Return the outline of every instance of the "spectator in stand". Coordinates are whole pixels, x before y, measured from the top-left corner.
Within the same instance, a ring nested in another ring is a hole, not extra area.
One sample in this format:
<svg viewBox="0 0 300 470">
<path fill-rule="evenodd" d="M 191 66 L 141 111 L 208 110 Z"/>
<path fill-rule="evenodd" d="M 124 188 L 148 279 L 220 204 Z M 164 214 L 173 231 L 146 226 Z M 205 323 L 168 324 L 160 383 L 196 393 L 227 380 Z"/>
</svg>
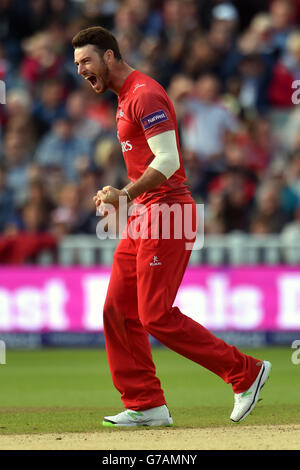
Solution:
<svg viewBox="0 0 300 470">
<path fill-rule="evenodd" d="M 99 187 L 103 186 L 103 182 L 102 175 L 100 171 L 96 169 L 89 169 L 81 174 L 80 179 L 78 186 L 78 190 L 80 195 L 80 203 L 81 213 L 80 222 L 75 229 L 77 233 L 85 233 L 94 235 L 96 232 L 96 226 L 99 221 L 99 217 L 95 211 L 95 207 L 93 201 L 93 196 L 97 191 Z"/>
<path fill-rule="evenodd" d="M 68 0 L 49 0 L 50 17 L 59 21 L 63 24 L 70 22 L 76 15 L 80 14 L 80 10 L 74 1 Z"/>
<path fill-rule="evenodd" d="M 202 191 L 212 177 L 224 169 L 224 162 L 223 153 L 226 140 L 230 139 L 238 131 L 238 124 L 234 116 L 229 113 L 229 111 L 219 104 L 220 96 L 220 82 L 214 75 L 204 75 L 197 80 L 195 87 L 195 96 L 186 103 L 186 113 L 182 127 L 183 146 L 186 159 L 196 162 L 198 167 L 198 173 L 202 172 Z"/>
<path fill-rule="evenodd" d="M 84 2 L 80 2 L 80 6 L 81 14 L 85 21 L 85 24 L 91 26 L 95 25 L 100 24 L 104 27 L 112 28 L 113 26 L 114 17 L 119 6 L 120 0 L 107 0 L 102 1 L 94 0 L 85 0 Z M 79 28 L 77 31 L 81 30 Z"/>
<path fill-rule="evenodd" d="M 268 103 L 266 92 L 270 75 L 270 67 L 269 69 L 262 55 L 254 53 L 254 54 L 243 55 L 240 60 L 237 69 L 242 81 L 239 99 L 244 113 L 251 118 L 255 117 L 258 114 L 265 114 L 268 108 L 269 102 Z"/>
<path fill-rule="evenodd" d="M 206 32 L 208 31 L 211 26 L 212 18 L 213 18 L 212 11 L 217 7 L 225 3 L 228 4 L 229 2 L 225 0 L 201 0 L 201 2 L 199 2 L 199 19 L 201 26 L 202 29 Z M 232 5 L 231 2 L 230 5 Z"/>
<path fill-rule="evenodd" d="M 77 181 L 81 170 L 84 169 L 90 165 L 91 143 L 88 139 L 84 139 L 76 135 L 73 128 L 72 120 L 66 116 L 53 121 L 52 130 L 43 137 L 36 150 L 35 159 L 37 163 L 46 168 L 55 166 L 61 169 L 66 180 L 70 182 L 73 181 Z"/>
<path fill-rule="evenodd" d="M 253 235 L 259 235 L 257 236 L 263 235 L 267 235 L 271 233 L 271 227 L 269 218 L 259 214 L 257 215 L 256 215 L 251 219 L 249 232 Z"/>
<path fill-rule="evenodd" d="M 297 206 L 299 205 L 300 195 L 297 191 L 297 178 L 299 178 L 299 168 L 297 175 L 297 152 L 295 155 L 291 155 L 290 160 L 288 158 L 285 162 L 279 159 L 270 166 L 264 179 L 271 179 L 278 188 L 281 206 L 287 217 L 287 222 L 293 219 Z M 298 152 L 298 159 L 299 157 L 299 150 Z M 299 161 L 298 166 L 299 167 Z"/>
<path fill-rule="evenodd" d="M 284 146 L 285 150 L 289 153 L 293 152 L 298 146 L 300 130 L 300 105 L 296 103 L 288 114 L 285 122 L 282 128 L 282 132 L 281 141 Z M 300 93 L 300 85 L 294 90 L 296 93 L 296 97 L 299 101 Z"/>
<path fill-rule="evenodd" d="M 210 26 L 208 32 L 208 36 L 217 47 L 221 53 L 221 61 L 223 54 L 228 52 L 234 45 L 235 41 L 239 28 L 239 14 L 237 9 L 233 4 L 228 2 L 225 2 L 218 5 L 215 5 L 211 13 L 211 19 Z"/>
<path fill-rule="evenodd" d="M 247 176 L 244 172 L 239 169 L 229 168 L 227 171 L 227 187 L 225 192 L 224 190 L 224 209 L 223 213 L 224 231 L 226 233 L 236 231 L 249 232 L 250 217 L 252 205 L 252 199 L 249 195 L 248 188 L 252 189 Z"/>
<path fill-rule="evenodd" d="M 0 233 L 4 231 L 5 226 L 10 222 L 12 222 L 15 217 L 14 198 L 12 189 L 7 185 L 5 168 L 2 166 L 0 166 Z"/>
<path fill-rule="evenodd" d="M 149 56 L 145 55 L 146 49 L 150 49 L 152 44 L 158 44 L 162 21 L 161 14 L 156 11 L 150 11 L 150 5 L 148 0 L 128 0 L 120 5 L 115 15 L 114 22 L 114 33 L 118 40 L 122 56 L 126 62 L 130 63 L 134 67 L 141 69 L 140 63 L 148 60 Z"/>
<path fill-rule="evenodd" d="M 160 10 L 151 8 L 151 0 L 126 0 L 126 4 L 134 13 L 137 27 L 144 37 L 145 36 L 156 37 L 160 35 L 163 27 L 162 16 Z"/>
<path fill-rule="evenodd" d="M 216 75 L 219 73 L 218 54 L 211 43 L 208 37 L 201 34 L 196 34 L 198 35 L 194 35 L 190 42 L 186 52 L 182 60 L 182 68 L 185 74 L 189 75 L 191 78 L 196 79 L 201 75 L 208 74 L 212 74 Z"/>
<path fill-rule="evenodd" d="M 280 193 L 280 186 L 271 180 L 272 181 L 263 182 L 259 188 L 256 194 L 256 205 L 252 213 L 252 221 L 262 217 L 269 228 L 269 233 L 278 234 L 281 232 L 286 223 L 290 220 L 287 214 L 282 208 Z"/>
<path fill-rule="evenodd" d="M 183 148 L 183 138 L 182 134 L 184 131 L 184 124 L 186 109 L 186 104 L 187 100 L 192 99 L 192 95 L 194 88 L 194 81 L 189 76 L 182 74 L 178 74 L 173 77 L 168 88 L 168 94 L 173 103 L 175 109 L 178 125 L 179 137 L 182 150 Z M 198 192 L 201 184 L 201 176 L 199 172 L 198 162 L 192 153 L 183 151 L 183 156 L 184 164 L 186 173 L 190 188 L 194 195 Z"/>
<path fill-rule="evenodd" d="M 6 264 L 19 265 L 39 263 L 39 256 L 46 251 L 52 253 L 54 259 L 56 255 L 57 239 L 49 233 L 22 233 L 24 232 L 17 233 L 12 230 L 9 234 L 0 237 L 0 264 Z"/>
<path fill-rule="evenodd" d="M 205 234 L 211 235 L 222 234 L 225 232 L 224 219 L 223 221 L 224 203 L 224 197 L 222 192 L 218 190 L 210 192 L 207 199 L 207 203 L 205 204 L 204 225 Z"/>
<path fill-rule="evenodd" d="M 272 106 L 279 108 L 292 108 L 295 104 L 292 98 L 295 91 L 294 81 L 300 80 L 300 32 L 298 31 L 291 34 L 286 41 L 286 50 L 279 61 L 275 65 L 273 72 L 272 80 L 270 84 L 269 93 L 269 98 Z"/>
<path fill-rule="evenodd" d="M 35 164 L 31 166 L 30 171 L 31 175 L 33 172 L 32 180 L 39 179 L 43 182 L 47 196 L 49 197 L 49 200 L 53 207 L 57 207 L 60 201 L 59 196 L 66 182 L 61 166 L 56 166 L 54 165 L 43 167 L 39 165 L 35 162 Z"/>
<path fill-rule="evenodd" d="M 6 125 L 5 130 L 5 134 L 14 134 L 18 136 L 22 141 L 24 150 L 26 150 L 31 160 L 31 156 L 35 148 L 37 141 L 36 131 L 32 117 L 29 115 L 25 115 L 20 114 L 12 115 L 9 119 Z"/>
<path fill-rule="evenodd" d="M 50 225 L 49 230 L 52 235 L 60 242 L 63 238 L 71 233 L 72 225 L 72 220 L 69 211 L 62 209 L 57 209 L 52 212 L 50 218 Z"/>
<path fill-rule="evenodd" d="M 40 136 L 42 136 L 49 131 L 54 121 L 65 116 L 66 113 L 64 97 L 65 99 L 65 92 L 64 83 L 58 79 L 49 79 L 41 83 L 38 89 L 38 97 L 33 107 L 32 113 L 34 117 L 38 131 Z"/>
<path fill-rule="evenodd" d="M 63 235 L 82 233 L 95 235 L 97 223 L 99 222 L 99 218 L 96 213 L 93 198 L 94 191 L 101 187 L 102 182 L 101 177 L 101 173 L 96 170 L 89 169 L 81 174 L 78 185 L 70 184 L 64 185 L 58 195 L 58 206 L 51 211 L 49 218 L 50 232 L 60 239 Z"/>
<path fill-rule="evenodd" d="M 122 56 L 126 62 L 131 63 L 135 68 L 139 61 L 143 59 L 142 53 L 139 46 L 142 40 L 142 36 L 141 36 L 133 30 L 130 30 L 123 33 L 119 40 L 119 45 Z"/>
<path fill-rule="evenodd" d="M 266 14 L 254 17 L 249 26 L 237 39 L 235 47 L 231 52 L 227 60 L 224 74 L 226 78 L 233 76 L 238 76 L 241 82 L 240 86 L 239 101 L 244 113 L 252 118 L 257 112 L 262 113 L 266 113 L 269 106 L 267 91 L 276 57 L 274 49 L 271 45 L 270 39 L 271 33 L 271 18 Z"/>
<path fill-rule="evenodd" d="M 32 99 L 29 92 L 24 88 L 15 88 L 9 90 L 7 94 L 6 101 L 6 116 L 7 122 L 11 118 L 16 116 L 18 117 L 22 116 L 31 117 L 32 105 Z"/>
<path fill-rule="evenodd" d="M 248 42 L 248 47 L 252 48 L 256 52 L 264 54 L 276 53 L 276 48 L 273 42 L 273 29 L 272 18 L 270 13 L 264 12 L 263 13 L 259 13 L 253 18 L 247 31 L 247 33 L 244 47 L 247 47 L 246 42 Z"/>
<path fill-rule="evenodd" d="M 166 0 L 163 5 L 163 18 L 164 24 L 163 33 L 168 45 L 175 41 L 179 41 L 178 45 L 182 45 L 181 39 L 184 40 L 184 36 L 196 31 L 200 31 L 198 20 L 198 14 L 197 3 L 193 0 L 179 1 L 181 0 Z"/>
<path fill-rule="evenodd" d="M 28 233 L 37 233 L 45 231 L 47 220 L 47 214 L 44 210 L 44 207 L 40 204 L 38 202 L 29 200 L 24 205 L 21 210 L 21 231 Z"/>
<path fill-rule="evenodd" d="M 295 30 L 295 26 L 294 21 L 296 12 L 296 8 L 295 0 L 271 0 L 269 9 L 271 17 L 272 29 L 272 46 L 277 50 L 279 58 L 284 51 L 286 47 L 286 43 L 288 39 L 290 34 Z"/>
<path fill-rule="evenodd" d="M 173 70 L 173 66 L 169 60 L 165 50 L 165 45 L 160 37 L 154 37 L 146 36 L 140 44 L 139 49 L 141 57 L 136 64 L 136 68 L 142 72 L 150 76 L 155 79 L 161 83 L 163 87 L 167 88 L 172 78 L 172 75 L 169 70 Z"/>
<path fill-rule="evenodd" d="M 241 91 L 242 85 L 242 81 L 241 77 L 237 74 L 232 74 L 225 82 L 225 89 L 222 95 L 220 100 L 220 104 L 224 106 L 235 118 L 241 122 L 243 121 L 243 110 L 239 98 Z"/>
<path fill-rule="evenodd" d="M 221 15 L 217 13 L 213 16 L 210 28 L 207 35 L 209 42 L 218 58 L 216 67 L 218 75 L 222 82 L 222 85 L 225 86 L 225 83 L 229 76 L 231 71 L 231 63 L 233 52 L 236 46 L 236 38 L 238 19 L 236 10 L 233 10 L 231 14 L 224 15 L 224 13 Z"/>
<path fill-rule="evenodd" d="M 20 74 L 26 85 L 28 85 L 31 91 L 34 92 L 34 88 L 37 83 L 46 79 L 57 78 L 61 73 L 63 65 L 63 61 L 62 57 L 59 57 L 53 46 L 53 38 L 47 31 L 40 31 L 33 36 L 23 41 L 23 46 L 25 54 L 20 69 Z"/>
<path fill-rule="evenodd" d="M 114 19 L 114 28 L 113 33 L 118 39 L 118 41 L 123 41 L 124 36 L 129 35 L 136 38 L 137 42 L 136 46 L 132 48 L 135 55 L 139 53 L 139 50 L 137 45 L 142 39 L 142 35 L 140 31 L 139 31 L 137 15 L 127 2 L 121 3 L 116 13 Z"/>
<path fill-rule="evenodd" d="M 222 0 L 224 1 L 216 1 L 211 11 L 211 22 L 218 21 L 227 23 L 228 27 L 231 29 L 237 30 L 239 25 L 239 14 L 237 9 L 230 0 L 229 2 Z"/>
<path fill-rule="evenodd" d="M 96 167 L 101 174 L 103 182 L 110 185 L 114 187 L 123 187 L 127 185 L 129 181 L 126 175 L 126 172 L 122 154 L 121 154 L 119 142 L 118 142 L 110 137 L 105 137 L 107 138 L 99 139 L 95 147 L 94 158 L 94 162 Z"/>
<path fill-rule="evenodd" d="M 223 107 L 219 104 L 220 96 L 220 83 L 216 76 L 210 75 L 204 75 L 199 78 L 195 85 L 195 96 L 187 102 L 184 129 L 184 146 L 186 150 L 195 153 L 200 162 L 212 163 L 217 161 L 222 156 L 226 139 L 230 133 L 230 135 L 234 134 L 238 128 L 238 124 L 232 115 Z"/>
<path fill-rule="evenodd" d="M 21 210 L 21 226 L 20 231 L 17 227 L 9 226 L 6 227 L 4 235 L 0 237 L 0 263 L 13 264 L 18 264 L 33 263 L 38 261 L 38 256 L 45 250 L 55 252 L 57 241 L 51 234 L 44 230 L 45 228 L 46 218 L 42 208 L 34 202 L 27 202 Z"/>
<path fill-rule="evenodd" d="M 47 226 L 47 218 L 50 213 L 54 208 L 54 204 L 51 200 L 49 196 L 45 185 L 42 179 L 32 179 L 28 185 L 28 190 L 26 196 L 26 201 L 31 204 L 33 204 L 37 207 L 41 208 L 43 214 L 45 218 L 44 221 L 44 225 Z"/>
<path fill-rule="evenodd" d="M 184 118 L 186 100 L 192 97 L 192 93 L 194 89 L 194 81 L 187 75 L 182 74 L 178 74 L 173 77 L 170 83 L 168 90 L 168 94 L 173 103 L 175 110 L 178 124 L 180 129 L 182 123 L 182 119 Z"/>
<path fill-rule="evenodd" d="M 273 134 L 270 120 L 264 116 L 248 121 L 246 141 L 245 143 L 247 147 L 247 167 L 259 178 L 263 178 L 268 168 L 278 155 L 281 146 Z"/>
<path fill-rule="evenodd" d="M 184 62 L 191 63 L 194 55 L 197 59 L 202 52 L 201 43 L 197 40 L 197 36 L 202 32 L 199 26 L 197 11 L 197 6 L 194 1 L 190 3 L 191 7 L 184 2 L 177 0 L 166 0 L 163 5 L 163 16 L 164 26 L 161 37 L 161 46 L 164 53 L 164 58 L 169 77 L 165 79 L 168 84 L 174 73 L 179 73 L 181 68 L 189 67 Z M 193 73 L 198 73 L 194 69 Z M 197 63 L 199 62 L 195 59 Z"/>
<path fill-rule="evenodd" d="M 209 185 L 209 191 L 219 191 L 226 192 L 228 189 L 233 187 L 232 181 L 238 174 L 238 178 L 244 178 L 244 185 L 247 201 L 251 200 L 253 197 L 255 192 L 257 181 L 256 175 L 249 166 L 249 151 L 246 143 L 241 140 L 238 134 L 234 139 L 230 140 L 224 147 L 224 158 L 226 167 L 225 167 L 223 172 L 219 174 L 213 179 L 211 181 Z"/>
<path fill-rule="evenodd" d="M 222 222 L 222 226 L 225 233 L 236 231 L 249 231 L 250 216 L 256 187 L 256 180 L 254 175 L 247 169 L 247 149 L 245 145 L 241 145 L 238 139 L 227 143 L 225 147 L 226 169 L 212 180 L 208 187 L 209 195 L 218 193 L 222 195 L 222 212 L 218 215 Z"/>
<path fill-rule="evenodd" d="M 13 190 L 14 198 L 14 203 L 17 207 L 24 202 L 28 181 L 28 172 L 31 161 L 31 156 L 30 147 L 27 139 L 20 133 L 13 131 L 5 133 L 2 154 L 0 158 L 0 162 L 5 165 L 7 172 L 7 185 Z"/>
<path fill-rule="evenodd" d="M 69 233 L 71 233 L 77 222 L 79 216 L 80 210 L 80 198 L 77 185 L 72 183 L 64 185 L 59 195 L 58 202 L 58 206 L 53 210 L 51 214 L 51 218 L 52 222 L 57 223 L 59 221 L 64 224 L 67 228 Z"/>
<path fill-rule="evenodd" d="M 23 18 L 25 24 L 26 32 L 25 36 L 27 37 L 39 32 L 39 31 L 46 28 L 50 12 L 49 3 L 47 0 L 30 0 L 26 2 L 20 2 L 26 4 L 22 6 L 22 12 L 24 16 Z"/>
<path fill-rule="evenodd" d="M 18 2 L 10 0 L 2 0 L 0 3 L 0 43 L 3 47 L 10 62 L 13 66 L 17 68 L 22 57 L 21 40 L 25 37 L 28 32 L 27 25 L 28 18 L 24 17 L 23 4 L 28 2 Z"/>
<path fill-rule="evenodd" d="M 286 184 L 290 191 L 294 194 L 297 199 L 298 204 L 300 201 L 300 146 L 297 150 L 296 148 L 293 153 L 292 153 L 284 174 Z M 293 211 L 294 209 L 297 207 L 293 207 Z"/>
<path fill-rule="evenodd" d="M 168 88 L 168 94 L 173 103 L 175 110 L 177 119 L 180 144 L 183 150 L 183 139 L 182 132 L 184 132 L 184 121 L 186 110 L 186 104 L 187 100 L 192 99 L 192 95 L 194 88 L 194 82 L 188 75 L 182 74 L 178 74 L 173 77 Z M 195 194 L 198 190 L 201 184 L 201 175 L 200 177 L 197 161 L 190 152 L 183 152 L 183 157 L 185 169 L 191 191 Z"/>
<path fill-rule="evenodd" d="M 298 246 L 300 237 L 300 204 L 295 208 L 293 218 L 294 220 L 285 225 L 282 231 L 281 235 L 281 239 L 287 246 L 284 251 L 285 258 L 289 263 L 298 265 L 300 261 L 300 254 Z M 289 243 L 291 246 L 290 248 L 288 247 Z"/>
<path fill-rule="evenodd" d="M 87 94 L 84 89 L 79 89 L 70 93 L 66 101 L 66 112 L 68 116 L 71 120 L 74 134 L 78 137 L 89 141 L 92 143 L 100 136 L 105 132 L 99 121 L 96 120 L 89 117 L 88 114 L 89 99 Z"/>
<path fill-rule="evenodd" d="M 80 185 L 70 184 L 66 184 L 62 189 L 59 195 L 59 202 L 58 207 L 53 210 L 51 214 L 51 223 L 52 229 L 59 229 L 57 233 L 62 230 L 67 234 L 76 233 L 85 233 L 96 234 L 96 225 L 99 220 L 96 215 L 94 207 L 92 210 L 91 203 L 87 205 L 87 195 L 91 194 L 91 190 L 95 187 L 89 188 L 88 193 L 84 194 L 83 190 L 87 190 L 85 178 L 87 178 L 89 182 L 94 184 L 97 180 L 97 173 L 86 172 L 82 175 Z"/>
</svg>

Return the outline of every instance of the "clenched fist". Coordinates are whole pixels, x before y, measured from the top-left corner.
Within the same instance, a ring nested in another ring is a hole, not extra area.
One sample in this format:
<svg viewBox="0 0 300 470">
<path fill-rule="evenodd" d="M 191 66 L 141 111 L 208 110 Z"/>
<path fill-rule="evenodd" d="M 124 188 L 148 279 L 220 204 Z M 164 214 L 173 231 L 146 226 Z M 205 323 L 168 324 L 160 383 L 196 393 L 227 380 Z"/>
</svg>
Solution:
<svg viewBox="0 0 300 470">
<path fill-rule="evenodd" d="M 118 209 L 120 201 L 119 198 L 121 197 L 125 197 L 127 198 L 126 194 L 123 190 L 119 190 L 111 186 L 106 186 L 99 190 L 96 195 L 93 199 L 97 209 L 98 207 L 103 216 L 104 215 L 109 212 L 109 207 L 113 206 L 116 209 Z"/>
</svg>

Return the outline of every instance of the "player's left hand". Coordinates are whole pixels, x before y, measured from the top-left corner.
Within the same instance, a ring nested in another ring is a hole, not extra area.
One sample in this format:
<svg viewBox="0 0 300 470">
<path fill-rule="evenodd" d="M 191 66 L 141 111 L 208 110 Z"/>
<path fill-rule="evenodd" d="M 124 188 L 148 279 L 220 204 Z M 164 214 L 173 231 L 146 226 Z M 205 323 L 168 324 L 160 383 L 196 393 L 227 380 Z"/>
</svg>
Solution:
<svg viewBox="0 0 300 470">
<path fill-rule="evenodd" d="M 97 201 L 99 201 L 104 204 L 109 204 L 113 205 L 116 209 L 119 207 L 120 200 L 119 199 L 120 197 L 124 197 L 124 195 L 122 191 L 115 188 L 111 186 L 106 186 L 101 189 L 103 190 L 98 191 L 96 197 L 93 199 L 97 199 L 95 200 L 97 206 Z"/>
</svg>

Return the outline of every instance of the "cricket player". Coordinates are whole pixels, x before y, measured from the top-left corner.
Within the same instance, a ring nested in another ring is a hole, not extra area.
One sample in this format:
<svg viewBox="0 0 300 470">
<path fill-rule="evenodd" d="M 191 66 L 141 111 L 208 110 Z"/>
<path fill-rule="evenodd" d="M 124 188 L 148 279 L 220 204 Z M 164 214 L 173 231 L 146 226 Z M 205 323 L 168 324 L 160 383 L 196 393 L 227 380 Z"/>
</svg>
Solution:
<svg viewBox="0 0 300 470">
<path fill-rule="evenodd" d="M 120 197 L 128 199 L 128 203 L 144 208 L 140 212 L 143 218 L 133 212 L 128 219 L 127 237 L 122 237 L 115 251 L 110 280 L 103 312 L 106 349 L 113 383 L 121 395 L 125 410 L 114 416 L 105 416 L 103 426 L 172 426 L 173 421 L 153 362 L 148 333 L 172 350 L 208 369 L 232 386 L 234 394 L 234 407 L 230 417 L 232 421 L 239 422 L 248 416 L 257 403 L 260 392 L 269 375 L 271 363 L 244 354 L 235 347 L 214 336 L 207 329 L 184 314 L 173 304 L 191 254 L 191 236 L 183 230 L 181 237 L 175 236 L 185 217 L 170 217 L 170 237 L 162 236 L 166 207 L 176 204 L 183 211 L 189 205 L 192 222 L 196 221 L 196 205 L 191 196 L 186 180 L 179 143 L 176 117 L 172 103 L 164 89 L 156 81 L 131 67 L 122 59 L 117 41 L 109 31 L 101 27 L 91 27 L 81 31 L 73 37 L 74 59 L 79 75 L 86 79 L 98 95 L 110 88 L 118 97 L 118 107 L 116 115 L 117 131 L 127 169 L 130 183 L 121 190 L 107 185 L 94 196 L 96 207 L 110 204 L 118 210 Z M 137 218 L 141 223 L 143 236 L 131 236 L 129 229 Z M 164 207 L 160 216 L 147 218 L 153 206 Z M 158 231 L 158 237 L 145 236 L 152 233 L 153 225 Z"/>
</svg>

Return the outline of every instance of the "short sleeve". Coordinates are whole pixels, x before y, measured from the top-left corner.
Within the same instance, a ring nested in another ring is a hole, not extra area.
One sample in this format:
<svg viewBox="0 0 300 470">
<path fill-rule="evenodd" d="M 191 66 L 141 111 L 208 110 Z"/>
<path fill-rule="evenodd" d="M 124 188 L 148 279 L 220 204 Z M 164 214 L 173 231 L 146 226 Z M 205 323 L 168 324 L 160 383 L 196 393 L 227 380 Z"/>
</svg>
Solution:
<svg viewBox="0 0 300 470">
<path fill-rule="evenodd" d="M 138 94 L 134 102 L 133 112 L 135 121 L 138 123 L 145 135 L 146 139 L 148 139 L 160 133 L 176 129 L 176 124 L 172 116 L 171 108 L 171 104 L 166 96 L 158 91 L 154 90 L 155 91 L 148 91 Z"/>
</svg>

